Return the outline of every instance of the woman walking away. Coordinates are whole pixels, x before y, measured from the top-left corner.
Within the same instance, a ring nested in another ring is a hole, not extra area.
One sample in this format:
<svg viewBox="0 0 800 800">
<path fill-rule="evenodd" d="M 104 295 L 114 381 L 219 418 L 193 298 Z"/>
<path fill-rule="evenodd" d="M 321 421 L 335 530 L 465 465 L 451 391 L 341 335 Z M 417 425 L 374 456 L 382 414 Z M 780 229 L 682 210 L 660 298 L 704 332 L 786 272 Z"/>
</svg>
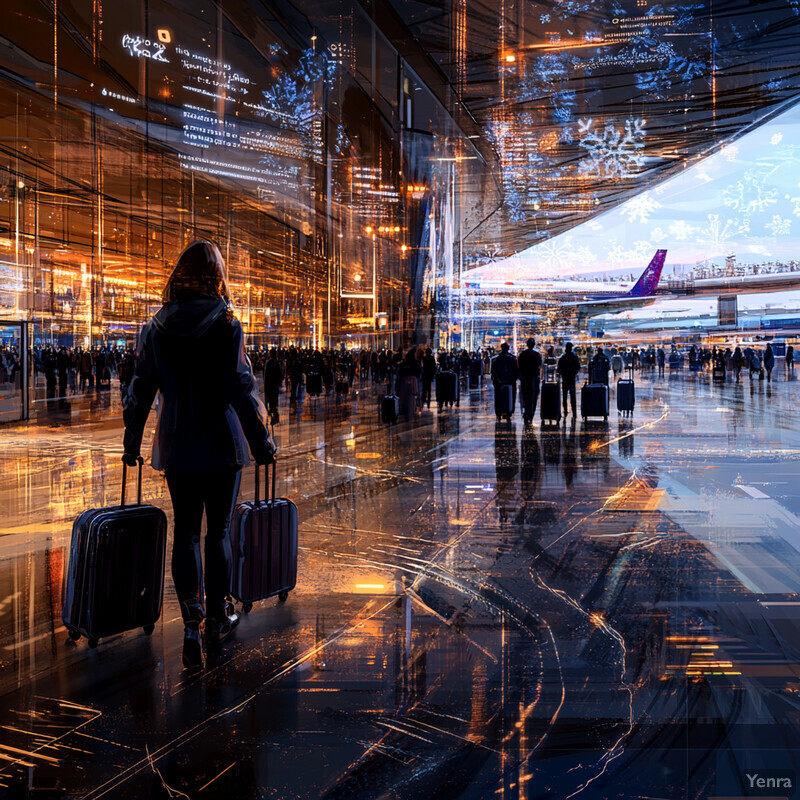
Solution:
<svg viewBox="0 0 800 800">
<path fill-rule="evenodd" d="M 173 578 L 184 623 L 183 663 L 188 669 L 202 664 L 201 627 L 207 644 L 219 644 L 229 637 L 238 621 L 226 599 L 229 589 L 231 554 L 228 528 L 238 491 L 242 466 L 248 466 L 247 441 L 257 464 L 272 463 L 275 447 L 265 426 L 266 412 L 258 394 L 250 362 L 244 351 L 242 327 L 231 311 L 223 259 L 216 245 L 198 240 L 184 250 L 167 282 L 162 298 L 164 305 L 143 328 L 139 336 L 134 374 L 124 404 L 125 435 L 123 461 L 130 466 L 136 463 L 147 418 L 156 392 L 162 393 L 153 447 L 152 467 L 164 470 L 174 509 Z M 202 516 L 206 512 L 205 577 L 201 563 L 200 544 Z"/>
</svg>

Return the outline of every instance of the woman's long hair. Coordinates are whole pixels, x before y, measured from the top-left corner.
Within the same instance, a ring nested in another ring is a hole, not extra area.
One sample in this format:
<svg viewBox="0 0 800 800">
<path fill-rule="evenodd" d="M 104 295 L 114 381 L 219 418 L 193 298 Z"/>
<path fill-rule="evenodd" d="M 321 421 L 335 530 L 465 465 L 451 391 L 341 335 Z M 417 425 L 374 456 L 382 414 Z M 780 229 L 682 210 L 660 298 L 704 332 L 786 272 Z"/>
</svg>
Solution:
<svg viewBox="0 0 800 800">
<path fill-rule="evenodd" d="M 217 246 L 208 241 L 198 240 L 186 247 L 179 257 L 162 293 L 162 302 L 167 303 L 176 301 L 182 294 L 197 294 L 221 298 L 230 306 L 231 300 L 226 280 L 224 260 Z"/>
</svg>

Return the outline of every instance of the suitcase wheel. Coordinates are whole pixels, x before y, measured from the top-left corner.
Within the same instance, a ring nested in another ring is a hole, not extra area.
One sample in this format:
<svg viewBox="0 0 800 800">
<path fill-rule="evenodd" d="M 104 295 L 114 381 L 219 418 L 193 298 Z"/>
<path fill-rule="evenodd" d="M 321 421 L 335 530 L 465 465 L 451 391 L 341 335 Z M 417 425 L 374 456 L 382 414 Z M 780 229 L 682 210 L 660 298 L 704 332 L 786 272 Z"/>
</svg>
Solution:
<svg viewBox="0 0 800 800">
<path fill-rule="evenodd" d="M 143 627 L 143 631 L 146 636 L 148 636 L 152 635 L 155 629 L 155 625 L 151 624 Z"/>
<path fill-rule="evenodd" d="M 96 638 L 89 638 L 88 641 L 88 647 L 92 649 L 96 648 L 98 644 L 98 639 Z"/>
<path fill-rule="evenodd" d="M 242 612 L 246 614 L 250 613 L 253 607 L 253 603 L 251 602 L 246 602 L 242 603 Z"/>
<path fill-rule="evenodd" d="M 71 628 L 68 632 L 69 638 L 73 641 L 77 641 L 81 638 L 81 634 L 78 630 L 72 629 Z"/>
<path fill-rule="evenodd" d="M 288 599 L 289 593 L 288 591 L 283 591 L 278 594 L 278 598 L 280 602 L 284 602 Z"/>
</svg>

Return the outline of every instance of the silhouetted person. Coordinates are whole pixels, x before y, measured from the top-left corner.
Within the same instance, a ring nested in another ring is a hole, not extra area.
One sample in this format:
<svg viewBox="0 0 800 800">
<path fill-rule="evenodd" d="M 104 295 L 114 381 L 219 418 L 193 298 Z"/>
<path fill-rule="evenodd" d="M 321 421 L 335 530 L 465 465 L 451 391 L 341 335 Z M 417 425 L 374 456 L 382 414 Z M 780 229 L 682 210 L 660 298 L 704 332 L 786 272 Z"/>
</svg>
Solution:
<svg viewBox="0 0 800 800">
<path fill-rule="evenodd" d="M 421 404 L 430 408 L 431 402 L 432 383 L 435 377 L 437 369 L 437 363 L 435 357 L 433 356 L 431 348 L 426 348 L 424 356 L 422 360 L 422 391 Z"/>
<path fill-rule="evenodd" d="M 763 362 L 764 369 L 766 372 L 766 377 L 768 381 L 771 381 L 771 375 L 775 365 L 775 357 L 771 346 L 768 342 L 764 355 Z"/>
<path fill-rule="evenodd" d="M 786 350 L 785 361 L 786 368 L 787 374 L 791 374 L 794 369 L 794 350 L 793 346 L 789 345 Z"/>
<path fill-rule="evenodd" d="M 201 662 L 200 625 L 204 622 L 205 641 L 219 644 L 229 636 L 238 621 L 225 600 L 230 586 L 231 552 L 228 530 L 243 467 L 249 463 L 247 443 L 257 463 L 271 463 L 275 448 L 264 423 L 265 413 L 245 350 L 242 327 L 230 308 L 222 256 L 214 244 L 198 240 L 184 250 L 166 284 L 162 297 L 164 305 L 139 333 L 136 366 L 124 406 L 125 429 L 123 462 L 135 466 L 147 418 L 156 393 L 160 391 L 161 399 L 152 456 L 153 468 L 164 470 L 174 509 L 173 578 L 185 626 L 183 657 L 185 667 L 198 666 Z M 206 511 L 205 576 L 201 566 L 200 547 L 202 516 Z M 202 596 L 205 577 L 205 607 Z"/>
<path fill-rule="evenodd" d="M 521 393 L 521 409 L 525 422 L 529 424 L 533 421 L 539 393 L 542 362 L 541 354 L 535 348 L 535 340 L 531 338 L 526 341 L 526 349 L 520 353 L 517 359 Z"/>
<path fill-rule="evenodd" d="M 264 388 L 264 393 L 267 400 L 268 409 L 274 424 L 278 422 L 278 408 L 280 388 L 284 378 L 283 369 L 277 358 L 277 351 L 273 348 L 270 352 L 269 357 L 265 364 L 263 372 Z"/>
<path fill-rule="evenodd" d="M 565 343 L 565 352 L 560 358 L 557 365 L 557 371 L 561 377 L 563 414 L 566 418 L 568 411 L 568 400 L 570 401 L 573 417 L 577 417 L 576 388 L 576 380 L 581 368 L 580 360 L 573 350 L 573 346 L 571 342 Z"/>
<path fill-rule="evenodd" d="M 509 346 L 505 341 L 501 345 L 501 353 L 493 359 L 491 367 L 491 376 L 493 385 L 496 393 L 504 386 L 508 385 L 512 386 L 512 409 L 516 400 L 516 383 L 519 372 L 517 360 L 514 356 L 509 353 Z"/>
</svg>

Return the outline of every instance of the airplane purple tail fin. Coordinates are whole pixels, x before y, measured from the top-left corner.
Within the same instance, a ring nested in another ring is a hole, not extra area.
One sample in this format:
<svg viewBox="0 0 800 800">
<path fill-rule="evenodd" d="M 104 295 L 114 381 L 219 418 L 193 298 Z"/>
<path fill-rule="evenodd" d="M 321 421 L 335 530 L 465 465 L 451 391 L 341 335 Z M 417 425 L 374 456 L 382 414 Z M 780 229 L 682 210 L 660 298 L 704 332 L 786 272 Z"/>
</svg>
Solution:
<svg viewBox="0 0 800 800">
<path fill-rule="evenodd" d="M 665 261 L 667 250 L 663 249 L 659 249 L 632 289 L 628 293 L 628 297 L 647 297 L 655 294 L 660 278 Z"/>
</svg>

